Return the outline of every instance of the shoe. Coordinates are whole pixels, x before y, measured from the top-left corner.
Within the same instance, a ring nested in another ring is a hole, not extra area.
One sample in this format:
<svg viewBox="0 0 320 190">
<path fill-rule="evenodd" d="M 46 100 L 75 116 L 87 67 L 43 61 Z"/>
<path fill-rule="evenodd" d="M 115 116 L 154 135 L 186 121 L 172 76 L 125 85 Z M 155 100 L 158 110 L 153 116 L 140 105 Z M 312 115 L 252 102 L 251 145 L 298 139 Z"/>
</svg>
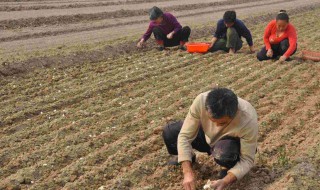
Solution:
<svg viewBox="0 0 320 190">
<path fill-rule="evenodd" d="M 159 51 L 161 51 L 165 50 L 165 47 L 164 46 L 161 46 L 157 47 L 158 52 Z"/>
<path fill-rule="evenodd" d="M 187 50 L 185 46 L 182 45 L 182 47 L 180 44 L 179 48 L 180 50 L 185 51 Z"/>
<path fill-rule="evenodd" d="M 176 166 L 179 165 L 178 158 L 178 157 L 179 156 L 175 155 L 173 156 L 168 160 L 167 165 L 172 165 Z M 193 155 L 192 158 L 192 163 L 193 165 L 196 161 L 196 155 Z"/>
<path fill-rule="evenodd" d="M 218 174 L 218 178 L 221 179 L 222 179 L 227 175 L 228 169 L 224 168 L 220 170 Z"/>
</svg>

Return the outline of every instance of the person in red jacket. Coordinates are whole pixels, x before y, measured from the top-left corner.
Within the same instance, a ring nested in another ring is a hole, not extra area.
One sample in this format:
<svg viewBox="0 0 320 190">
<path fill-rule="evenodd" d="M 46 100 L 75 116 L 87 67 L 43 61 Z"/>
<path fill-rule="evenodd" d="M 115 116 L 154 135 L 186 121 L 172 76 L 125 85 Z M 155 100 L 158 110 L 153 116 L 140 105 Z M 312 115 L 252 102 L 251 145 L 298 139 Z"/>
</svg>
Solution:
<svg viewBox="0 0 320 190">
<path fill-rule="evenodd" d="M 275 20 L 271 21 L 266 28 L 264 34 L 264 43 L 265 45 L 257 55 L 257 59 L 260 61 L 272 59 L 275 59 L 280 56 L 279 61 L 285 61 L 292 55 L 296 52 L 297 48 L 297 35 L 295 27 L 289 22 L 289 17 L 285 10 L 281 10 L 277 16 Z"/>
</svg>

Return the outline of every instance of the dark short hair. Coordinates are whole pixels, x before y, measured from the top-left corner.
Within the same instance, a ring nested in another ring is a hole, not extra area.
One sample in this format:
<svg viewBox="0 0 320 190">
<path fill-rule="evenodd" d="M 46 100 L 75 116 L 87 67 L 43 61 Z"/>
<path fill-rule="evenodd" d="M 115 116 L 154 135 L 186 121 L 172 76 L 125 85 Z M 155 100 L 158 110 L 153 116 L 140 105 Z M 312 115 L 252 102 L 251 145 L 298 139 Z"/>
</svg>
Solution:
<svg viewBox="0 0 320 190">
<path fill-rule="evenodd" d="M 160 17 L 163 16 L 163 11 L 159 8 L 155 6 L 151 8 L 149 12 L 150 20 L 155 20 Z"/>
<path fill-rule="evenodd" d="M 279 20 L 283 20 L 289 22 L 289 17 L 286 11 L 284 10 L 280 10 L 276 18 L 277 22 Z"/>
<path fill-rule="evenodd" d="M 206 110 L 210 113 L 211 117 L 215 119 L 219 119 L 225 116 L 229 116 L 230 118 L 234 118 L 237 112 L 238 108 L 238 99 L 235 93 L 229 89 L 217 87 L 210 91 L 206 99 L 205 106 Z"/>
<path fill-rule="evenodd" d="M 234 11 L 226 11 L 224 14 L 223 19 L 225 23 L 234 23 L 236 20 L 236 12 Z"/>
</svg>

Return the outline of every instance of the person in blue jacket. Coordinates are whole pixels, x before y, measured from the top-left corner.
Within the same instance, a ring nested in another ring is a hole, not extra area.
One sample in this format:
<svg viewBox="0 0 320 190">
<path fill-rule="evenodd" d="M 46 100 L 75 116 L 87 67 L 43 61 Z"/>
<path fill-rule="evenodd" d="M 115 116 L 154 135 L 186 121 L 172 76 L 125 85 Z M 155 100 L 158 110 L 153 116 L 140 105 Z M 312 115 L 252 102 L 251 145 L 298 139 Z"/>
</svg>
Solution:
<svg viewBox="0 0 320 190">
<path fill-rule="evenodd" d="M 226 11 L 224 14 L 223 19 L 222 19 L 218 21 L 215 33 L 210 45 L 209 52 L 214 52 L 220 50 L 222 50 L 231 53 L 229 54 L 233 54 L 235 53 L 242 48 L 243 43 L 241 39 L 241 36 L 245 38 L 249 46 L 250 52 L 253 53 L 255 52 L 253 44 L 252 36 L 250 31 L 245 25 L 242 21 L 236 18 L 236 12 L 234 11 Z"/>
</svg>

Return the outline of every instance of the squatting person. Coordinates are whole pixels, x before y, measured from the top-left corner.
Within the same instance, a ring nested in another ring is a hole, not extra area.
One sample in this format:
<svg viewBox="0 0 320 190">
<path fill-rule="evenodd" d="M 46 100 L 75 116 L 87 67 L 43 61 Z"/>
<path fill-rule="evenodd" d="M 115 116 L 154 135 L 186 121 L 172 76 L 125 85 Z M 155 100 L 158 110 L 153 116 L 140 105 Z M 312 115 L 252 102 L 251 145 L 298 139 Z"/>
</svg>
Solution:
<svg viewBox="0 0 320 190">
<path fill-rule="evenodd" d="M 241 36 L 245 38 L 249 46 L 250 52 L 253 53 L 255 52 L 253 44 L 252 36 L 250 31 L 246 26 L 241 20 L 237 19 L 235 11 L 226 11 L 224 14 L 223 19 L 220 19 L 217 24 L 216 30 L 212 39 L 209 51 L 212 52 L 219 51 L 217 50 L 222 50 L 230 53 L 233 54 L 242 48 L 243 43 L 241 39 Z"/>
<path fill-rule="evenodd" d="M 167 164 L 174 165 L 181 163 L 184 177 L 183 184 L 185 190 L 194 190 L 196 185 L 196 181 L 192 166 L 196 159 L 193 149 L 207 153 L 212 156 L 217 164 L 221 166 L 219 174 L 219 179 L 211 182 L 212 187 L 223 189 L 237 180 L 240 180 L 246 174 L 247 174 L 254 164 L 255 155 L 257 148 L 258 130 L 257 113 L 251 104 L 245 100 L 235 95 L 234 92 L 226 88 L 214 88 L 213 90 L 202 93 L 195 98 L 184 121 L 179 121 L 166 125 L 163 131 L 163 138 L 168 151 L 172 156 Z"/>
<path fill-rule="evenodd" d="M 188 26 L 182 27 L 175 17 L 171 14 L 169 13 L 163 13 L 163 11 L 157 7 L 155 6 L 150 10 L 149 14 L 151 22 L 150 23 L 148 28 L 146 32 L 140 40 L 137 45 L 138 49 L 144 46 L 146 41 L 150 38 L 151 34 L 153 33 L 157 43 L 159 46 L 157 49 L 160 51 L 164 50 L 166 46 L 167 47 L 180 46 L 178 47 L 182 50 L 186 50 L 185 46 L 183 45 L 188 41 L 191 31 L 191 30 Z"/>
<path fill-rule="evenodd" d="M 257 55 L 257 59 L 260 61 L 278 58 L 280 55 L 279 61 L 281 62 L 285 61 L 292 55 L 296 52 L 297 48 L 297 35 L 295 27 L 289 22 L 289 17 L 285 10 L 281 10 L 276 17 L 276 19 L 271 21 L 267 26 L 264 33 L 264 43 L 265 45 Z"/>
</svg>

